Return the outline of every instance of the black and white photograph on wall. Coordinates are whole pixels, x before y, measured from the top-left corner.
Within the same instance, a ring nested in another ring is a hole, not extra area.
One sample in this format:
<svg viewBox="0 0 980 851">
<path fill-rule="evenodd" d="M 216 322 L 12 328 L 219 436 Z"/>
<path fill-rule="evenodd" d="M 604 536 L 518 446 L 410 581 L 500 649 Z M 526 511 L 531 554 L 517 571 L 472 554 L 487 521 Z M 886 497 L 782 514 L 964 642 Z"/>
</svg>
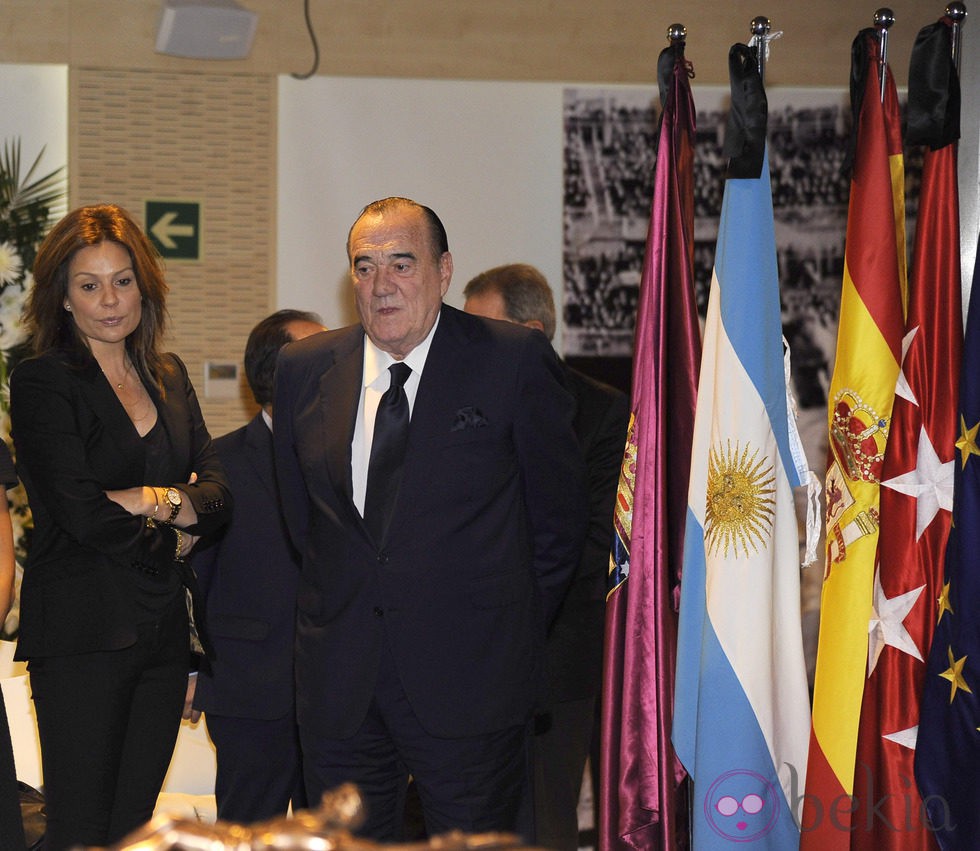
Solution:
<svg viewBox="0 0 980 851">
<path fill-rule="evenodd" d="M 564 277 L 564 353 L 568 359 L 621 385 L 628 382 L 636 308 L 652 198 L 660 104 L 655 89 L 619 88 L 565 88 L 563 103 L 564 153 L 563 257 Z M 784 335 L 790 344 L 793 367 L 793 388 L 800 409 L 825 408 L 833 363 L 843 266 L 850 177 L 842 171 L 850 130 L 850 104 L 846 89 L 772 89 L 767 92 L 769 104 L 768 137 Z M 695 224 L 694 260 L 697 302 L 703 314 L 711 279 L 726 165 L 722 152 L 729 96 L 725 87 L 693 87 L 696 127 L 694 168 Z M 906 158 L 910 233 L 918 192 L 913 189 L 922 167 Z M 602 359 L 611 359 L 620 366 L 602 366 Z"/>
<path fill-rule="evenodd" d="M 631 378 L 633 336 L 652 197 L 660 106 L 656 91 L 622 88 L 566 88 L 563 101 L 564 155 L 563 256 L 564 278 L 564 352 L 569 364 L 628 391 Z M 842 170 L 849 142 L 851 117 L 848 93 L 842 89 L 774 89 L 769 90 L 768 142 L 784 338 L 790 343 L 792 388 L 797 404 L 797 425 L 811 469 L 821 477 L 827 458 L 827 397 L 833 366 L 843 274 L 850 176 Z M 696 129 L 694 160 L 694 272 L 698 310 L 704 315 L 711 282 L 726 168 L 723 149 L 729 94 L 724 87 L 695 87 Z M 809 676 L 814 672 L 822 568 L 805 571 L 801 590 L 805 649 Z M 921 178 L 921 149 L 905 155 L 907 244 L 911 246 Z"/>
</svg>

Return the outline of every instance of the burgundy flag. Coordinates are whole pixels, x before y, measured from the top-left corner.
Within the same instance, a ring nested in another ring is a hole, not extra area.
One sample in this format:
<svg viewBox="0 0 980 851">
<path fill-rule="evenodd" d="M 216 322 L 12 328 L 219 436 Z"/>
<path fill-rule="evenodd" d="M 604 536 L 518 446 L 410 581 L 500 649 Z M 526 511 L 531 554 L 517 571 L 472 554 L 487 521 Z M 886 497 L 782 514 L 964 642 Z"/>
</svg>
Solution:
<svg viewBox="0 0 980 851">
<path fill-rule="evenodd" d="M 658 64 L 662 110 L 651 215 L 636 321 L 632 383 L 631 416 L 618 492 L 607 608 L 602 715 L 602 753 L 600 769 L 598 849 L 685 848 L 688 841 L 684 798 L 681 792 L 684 774 L 671 744 L 675 656 L 677 636 L 677 590 L 682 552 L 700 352 L 700 336 L 694 292 L 693 255 L 693 152 L 695 115 L 683 42 L 675 42 L 661 53 Z"/>
</svg>

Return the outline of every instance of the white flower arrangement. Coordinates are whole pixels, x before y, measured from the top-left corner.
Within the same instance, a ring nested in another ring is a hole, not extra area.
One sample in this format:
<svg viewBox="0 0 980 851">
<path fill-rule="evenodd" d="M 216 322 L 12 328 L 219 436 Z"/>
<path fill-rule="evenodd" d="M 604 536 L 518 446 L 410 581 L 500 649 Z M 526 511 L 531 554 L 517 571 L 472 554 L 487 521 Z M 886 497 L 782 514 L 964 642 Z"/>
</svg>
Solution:
<svg viewBox="0 0 980 851">
<path fill-rule="evenodd" d="M 19 141 L 6 141 L 0 153 L 0 436 L 13 451 L 10 434 L 8 374 L 25 351 L 26 333 L 22 320 L 22 311 L 25 298 L 33 283 L 31 270 L 38 247 L 49 227 L 64 212 L 65 190 L 63 167 L 36 179 L 35 175 L 43 155 L 43 148 L 22 178 Z M 15 635 L 19 625 L 19 589 L 23 563 L 33 525 L 23 487 L 7 491 L 18 563 L 15 602 L 0 631 L 6 638 Z"/>
<path fill-rule="evenodd" d="M 20 277 L 23 265 L 21 258 L 16 246 L 8 242 L 0 243 L 0 285 L 5 287 L 9 284 L 16 283 Z"/>
</svg>

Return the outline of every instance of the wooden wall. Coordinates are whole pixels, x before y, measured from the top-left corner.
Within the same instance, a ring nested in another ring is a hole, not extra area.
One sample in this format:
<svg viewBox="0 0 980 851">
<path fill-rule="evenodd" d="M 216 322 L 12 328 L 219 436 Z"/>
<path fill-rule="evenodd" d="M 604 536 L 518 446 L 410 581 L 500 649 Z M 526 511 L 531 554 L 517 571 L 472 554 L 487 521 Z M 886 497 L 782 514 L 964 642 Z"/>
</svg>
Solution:
<svg viewBox="0 0 980 851">
<path fill-rule="evenodd" d="M 727 85 L 726 52 L 733 42 L 747 40 L 752 17 L 768 15 L 773 29 L 785 32 L 769 69 L 770 85 L 846 85 L 851 41 L 859 29 L 871 25 L 879 4 L 789 0 L 700 0 L 442 0 L 309 0 L 310 12 L 320 46 L 319 74 L 335 75 L 633 83 L 653 81 L 657 53 L 666 44 L 666 27 L 678 21 L 688 28 L 688 54 L 702 83 Z M 91 67 L 213 73 L 216 63 L 166 57 L 153 52 L 161 0 L 4 0 L 0 13 L 0 62 L 49 62 Z M 259 14 L 259 26 L 251 54 L 245 61 L 222 62 L 221 73 L 305 73 L 313 67 L 313 51 L 305 26 L 302 0 L 240 0 L 241 5 Z M 899 86 L 907 79 L 907 59 L 917 30 L 940 16 L 946 5 L 939 0 L 889 0 L 897 20 L 890 37 Z"/>
<path fill-rule="evenodd" d="M 169 329 L 167 346 L 186 361 L 211 431 L 217 435 L 238 427 L 254 409 L 242 375 L 239 398 L 207 398 L 203 372 L 206 360 L 239 363 L 250 328 L 274 306 L 276 198 L 276 83 L 270 75 L 212 73 L 205 75 L 155 71 L 110 70 L 81 67 L 70 71 L 69 175 L 71 206 L 110 201 L 123 205 L 142 221 L 145 200 L 193 200 L 201 204 L 200 260 L 167 260 Z"/>
</svg>

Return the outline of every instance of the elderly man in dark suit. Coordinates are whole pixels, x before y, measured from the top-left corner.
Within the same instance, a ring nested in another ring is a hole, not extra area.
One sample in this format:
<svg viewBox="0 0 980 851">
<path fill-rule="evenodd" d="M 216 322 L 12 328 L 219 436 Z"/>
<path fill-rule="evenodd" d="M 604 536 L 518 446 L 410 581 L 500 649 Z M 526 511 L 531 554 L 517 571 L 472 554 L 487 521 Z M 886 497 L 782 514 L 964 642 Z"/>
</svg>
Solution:
<svg viewBox="0 0 980 851">
<path fill-rule="evenodd" d="M 248 424 L 214 441 L 214 448 L 224 467 L 236 504 L 236 513 L 217 544 L 199 553 L 194 563 L 206 601 L 206 610 L 215 657 L 210 670 L 200 672 L 194 698 L 196 715 L 204 711 L 209 734 L 215 746 L 217 766 L 215 792 L 219 819 L 246 823 L 285 815 L 291 802 L 294 811 L 306 806 L 295 716 L 293 655 L 296 594 L 299 575 L 299 560 L 290 545 L 280 509 L 273 464 L 272 421 L 273 376 L 279 351 L 287 343 L 326 330 L 315 314 L 297 310 L 281 310 L 260 321 L 248 336 L 244 358 L 247 381 L 260 410 Z"/>
<path fill-rule="evenodd" d="M 534 842 L 561 851 L 578 848 L 578 805 L 583 775 L 592 740 L 597 700 L 601 690 L 605 605 L 614 505 L 629 419 L 629 400 L 624 393 L 563 364 L 568 385 L 576 402 L 574 426 L 588 469 L 590 501 L 589 531 L 582 550 L 575 578 L 548 635 L 546 655 L 547 694 L 536 720 L 532 741 L 533 791 L 524 805 L 523 820 L 534 820 Z M 553 294 L 544 275 L 532 265 L 518 263 L 494 267 L 474 277 L 464 288 L 465 312 L 536 328 L 552 340 L 557 326 Z"/>
<path fill-rule="evenodd" d="M 572 427 L 573 401 L 564 386 L 560 365 L 544 334 L 471 316 L 442 304 L 454 268 L 444 228 L 433 210 L 401 197 L 368 204 L 348 234 L 348 250 L 360 324 L 290 345 L 280 357 L 275 395 L 277 471 L 287 522 L 302 559 L 297 622 L 297 708 L 309 796 L 352 780 L 365 795 L 368 813 L 362 834 L 382 841 L 398 837 L 407 776 L 415 778 L 428 832 L 513 830 L 524 778 L 526 734 L 540 682 L 540 652 L 547 625 L 559 609 L 577 560 L 587 521 L 584 470 Z"/>
</svg>

